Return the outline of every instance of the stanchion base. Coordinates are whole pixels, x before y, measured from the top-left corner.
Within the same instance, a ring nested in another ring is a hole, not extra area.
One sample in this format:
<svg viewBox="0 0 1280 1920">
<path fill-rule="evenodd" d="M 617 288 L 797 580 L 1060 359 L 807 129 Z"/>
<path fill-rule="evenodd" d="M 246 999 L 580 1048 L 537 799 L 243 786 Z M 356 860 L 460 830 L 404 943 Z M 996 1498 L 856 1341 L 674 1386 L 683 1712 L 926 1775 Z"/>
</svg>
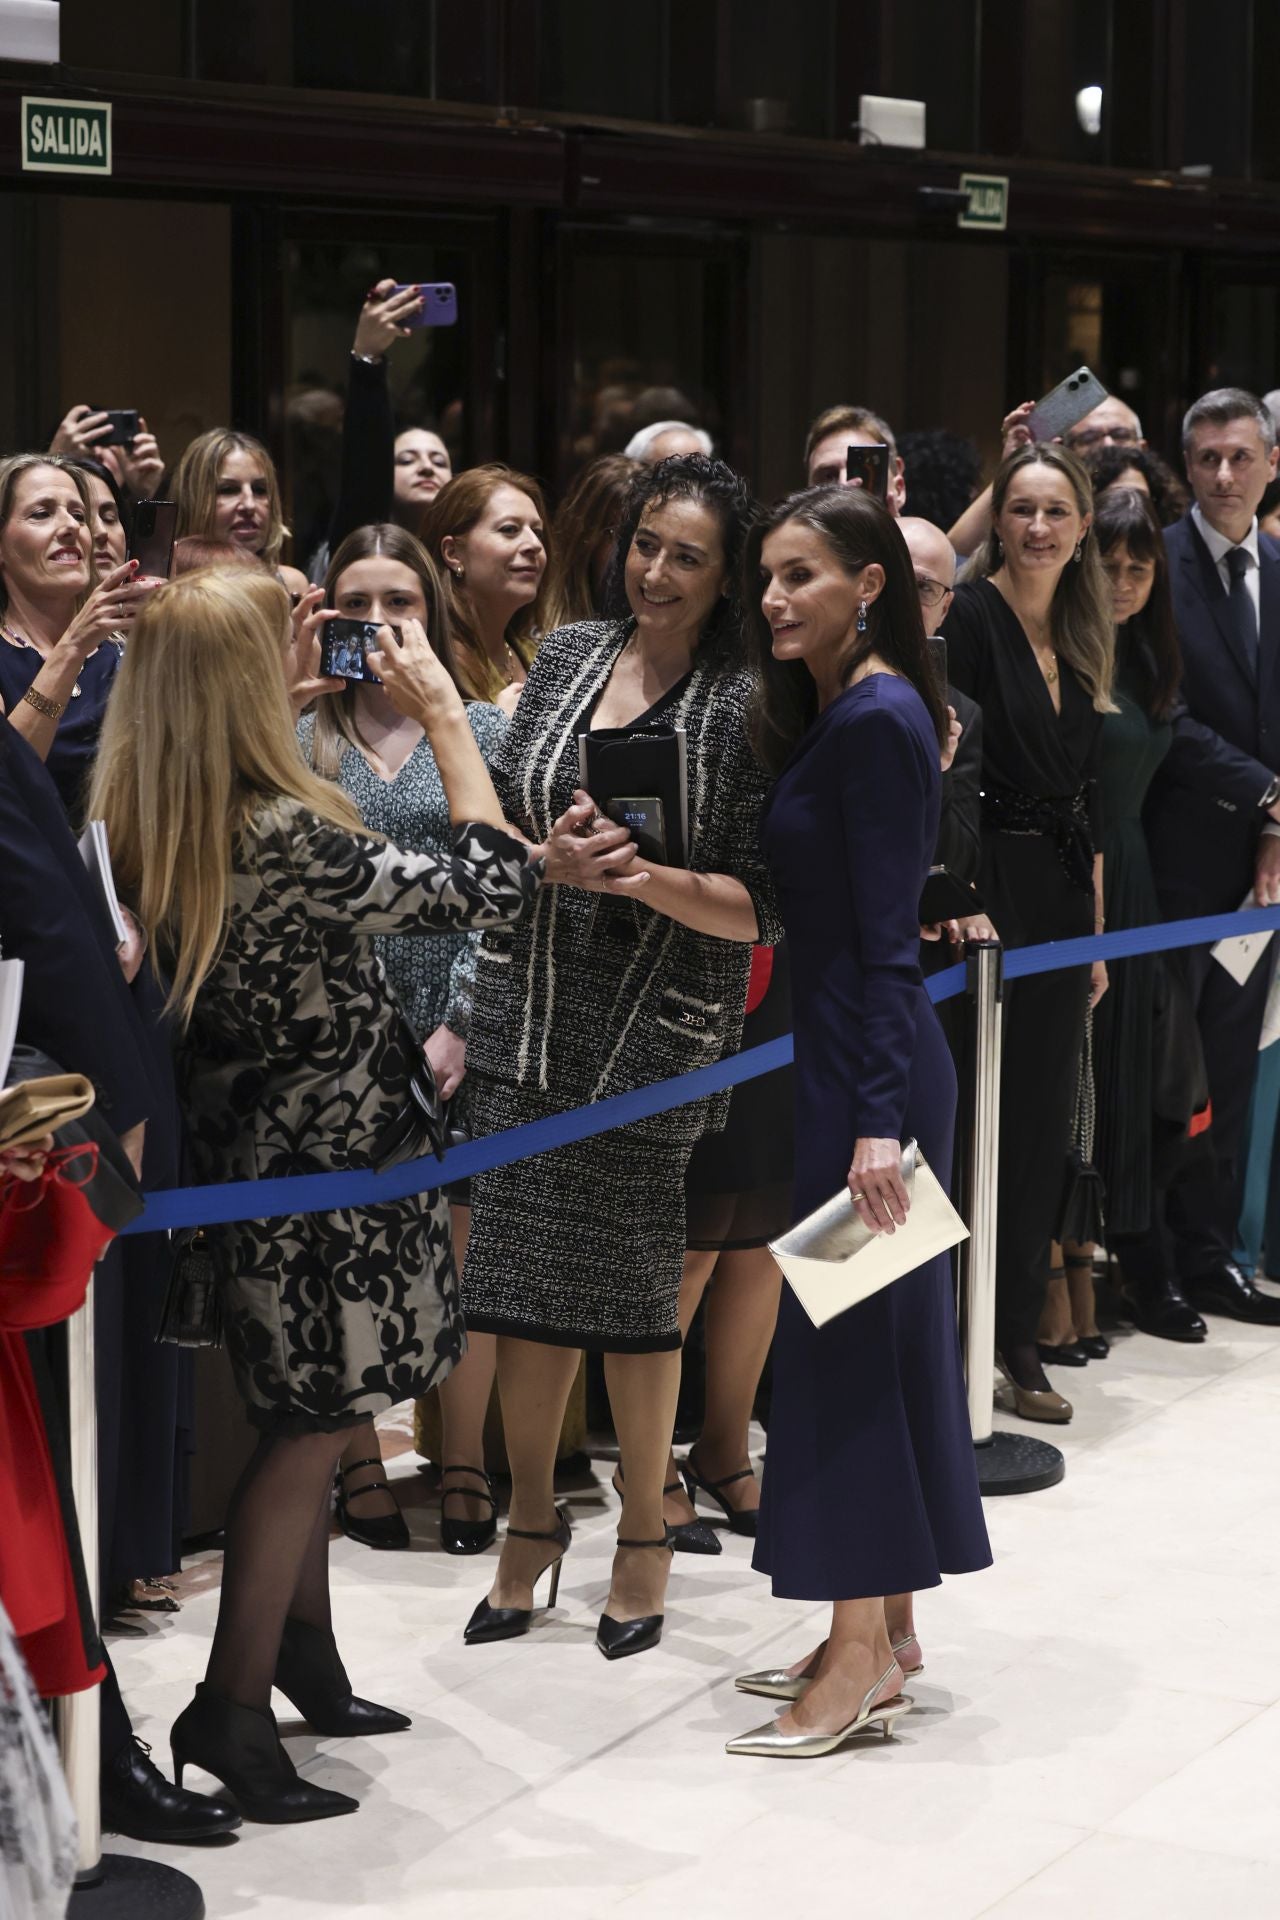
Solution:
<svg viewBox="0 0 1280 1920">
<path fill-rule="evenodd" d="M 974 1448 L 981 1494 L 985 1497 L 1008 1494 L 1022 1494 L 1044 1490 L 1061 1482 L 1065 1474 L 1065 1456 L 1055 1447 L 1030 1435 L 999 1430 L 993 1433 L 991 1441 Z"/>
<path fill-rule="evenodd" d="M 89 1885 L 75 1887 L 68 1908 L 68 1920 L 204 1920 L 205 1905 L 201 1889 L 188 1876 L 168 1866 L 146 1858 L 106 1854 L 101 1859 L 102 1877 Z"/>
</svg>

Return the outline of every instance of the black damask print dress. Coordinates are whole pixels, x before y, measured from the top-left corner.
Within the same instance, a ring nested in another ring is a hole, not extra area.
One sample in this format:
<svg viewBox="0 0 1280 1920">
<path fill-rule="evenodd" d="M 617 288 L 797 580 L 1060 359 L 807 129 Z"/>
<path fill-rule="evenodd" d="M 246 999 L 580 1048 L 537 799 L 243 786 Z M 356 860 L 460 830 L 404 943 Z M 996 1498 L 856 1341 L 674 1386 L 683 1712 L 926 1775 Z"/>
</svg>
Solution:
<svg viewBox="0 0 1280 1920">
<path fill-rule="evenodd" d="M 541 866 L 524 845 L 485 825 L 465 825 L 455 831 L 452 854 L 415 854 L 327 824 L 290 801 L 264 808 L 241 837 L 226 942 L 202 989 L 179 1056 L 180 1090 L 200 1179 L 217 1182 L 369 1168 L 375 1142 L 401 1111 L 418 1043 L 387 986 L 373 937 L 503 927 L 517 919 L 540 882 Z M 446 1204 L 432 1193 L 367 1208 L 220 1226 L 211 1231 L 223 1289 L 228 1349 L 252 1422 L 265 1429 L 334 1430 L 421 1394 L 448 1373 L 465 1346 Z"/>
</svg>

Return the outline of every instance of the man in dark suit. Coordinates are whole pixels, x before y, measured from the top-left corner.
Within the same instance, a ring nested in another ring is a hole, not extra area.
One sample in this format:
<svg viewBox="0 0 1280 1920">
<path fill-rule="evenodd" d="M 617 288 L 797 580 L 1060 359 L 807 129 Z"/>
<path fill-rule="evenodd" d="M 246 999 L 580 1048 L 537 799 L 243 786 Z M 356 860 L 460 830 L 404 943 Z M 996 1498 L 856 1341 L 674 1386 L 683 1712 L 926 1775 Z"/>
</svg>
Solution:
<svg viewBox="0 0 1280 1920">
<path fill-rule="evenodd" d="M 1260 905 L 1280 903 L 1280 728 L 1280 545 L 1258 532 L 1257 506 L 1277 467 L 1276 427 L 1270 415 L 1251 393 L 1227 387 L 1196 400 L 1184 419 L 1182 448 L 1195 501 L 1186 517 L 1166 531 L 1171 586 L 1183 659 L 1183 699 L 1172 748 L 1148 796 L 1146 825 L 1163 913 L 1178 918 L 1233 912 L 1252 889 Z M 1241 986 L 1206 949 L 1187 950 L 1183 960 L 1202 1035 L 1212 1102 L 1212 1156 L 1164 1197 L 1151 1233 L 1121 1255 L 1127 1282 L 1141 1309 L 1172 1320 L 1149 1330 L 1196 1338 L 1177 1328 L 1181 1286 L 1195 1308 L 1255 1323 L 1280 1326 L 1280 1300 L 1255 1288 L 1232 1260 L 1242 1192 L 1241 1149 L 1270 975 L 1270 949 Z"/>
</svg>

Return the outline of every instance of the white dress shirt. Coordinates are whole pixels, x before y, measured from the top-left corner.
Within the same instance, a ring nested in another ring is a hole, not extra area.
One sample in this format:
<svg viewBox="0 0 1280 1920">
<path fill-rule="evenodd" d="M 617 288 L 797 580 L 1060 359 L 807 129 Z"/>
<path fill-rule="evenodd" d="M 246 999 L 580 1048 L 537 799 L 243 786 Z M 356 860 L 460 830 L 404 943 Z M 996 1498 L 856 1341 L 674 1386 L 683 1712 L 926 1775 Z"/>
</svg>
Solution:
<svg viewBox="0 0 1280 1920">
<path fill-rule="evenodd" d="M 1258 523 L 1255 516 L 1245 540 L 1235 544 L 1210 526 L 1197 503 L 1191 507 L 1191 517 L 1213 560 L 1224 591 L 1230 594 L 1231 578 L 1225 558 L 1237 545 L 1249 557 L 1243 580 L 1253 605 L 1257 630 L 1261 636 L 1260 563 Z"/>
</svg>

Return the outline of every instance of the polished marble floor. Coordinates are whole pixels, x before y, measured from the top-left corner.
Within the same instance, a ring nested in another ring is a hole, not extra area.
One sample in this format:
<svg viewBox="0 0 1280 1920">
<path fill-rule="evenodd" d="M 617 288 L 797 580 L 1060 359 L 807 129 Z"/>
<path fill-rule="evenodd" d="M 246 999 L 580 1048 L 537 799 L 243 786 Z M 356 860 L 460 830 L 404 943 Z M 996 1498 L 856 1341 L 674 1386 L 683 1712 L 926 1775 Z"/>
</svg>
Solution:
<svg viewBox="0 0 1280 1920">
<path fill-rule="evenodd" d="M 748 1542 L 727 1537 L 721 1559 L 676 1558 L 665 1638 L 657 1652 L 608 1666 L 592 1647 L 616 1517 L 605 1466 L 572 1501 L 576 1532 L 557 1611 L 522 1642 L 467 1650 L 459 1630 L 487 1581 L 486 1566 L 438 1552 L 434 1501 L 394 1415 L 388 1447 L 414 1535 L 413 1552 L 378 1556 L 341 1539 L 333 1549 L 338 1633 L 358 1689 L 413 1712 L 412 1732 L 376 1741 L 320 1741 L 300 1731 L 288 1744 L 308 1776 L 359 1796 L 359 1816 L 300 1828 L 245 1827 L 234 1843 L 165 1853 L 201 1881 L 211 1920 L 438 1916 L 440 1920 L 773 1919 L 850 1912 L 875 1920 L 1201 1919 L 1212 1910 L 1254 1920 L 1280 1911 L 1280 1337 L 1215 1319 L 1210 1343 L 1190 1349 L 1122 1334 L 1109 1361 L 1061 1379 L 1079 1409 L 1059 1438 L 1069 1462 L 1065 1482 L 1045 1493 L 987 1503 L 997 1566 L 924 1597 L 917 1616 L 928 1663 L 897 1737 L 805 1765 L 726 1758 L 723 1741 L 766 1715 L 732 1688 L 733 1673 L 797 1655 L 815 1636 L 818 1610 L 772 1600 L 749 1568 Z M 216 1603 L 216 1555 L 193 1569 L 182 1614 L 113 1647 L 138 1728 L 167 1766 L 166 1728 L 200 1674 Z"/>
</svg>

